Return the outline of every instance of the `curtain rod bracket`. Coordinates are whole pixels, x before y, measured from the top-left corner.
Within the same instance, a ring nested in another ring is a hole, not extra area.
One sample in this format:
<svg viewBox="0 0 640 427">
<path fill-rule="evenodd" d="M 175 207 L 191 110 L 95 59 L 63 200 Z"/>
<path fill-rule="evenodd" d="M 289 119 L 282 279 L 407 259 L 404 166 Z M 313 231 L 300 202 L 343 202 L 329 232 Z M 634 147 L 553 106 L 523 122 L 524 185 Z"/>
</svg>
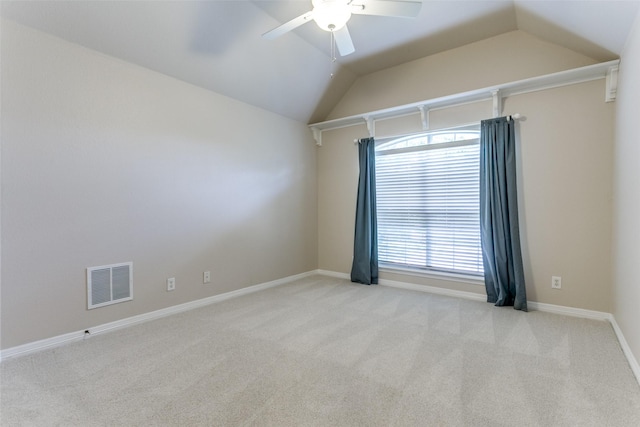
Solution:
<svg viewBox="0 0 640 427">
<path fill-rule="evenodd" d="M 618 73 L 618 69 L 619 69 L 618 65 L 613 65 L 607 70 L 606 77 L 606 85 L 605 102 L 611 102 L 615 101 L 617 95 Z"/>
<path fill-rule="evenodd" d="M 490 92 L 492 93 L 493 103 L 493 117 L 495 118 L 500 117 L 500 116 L 502 112 L 502 97 L 499 89 L 497 89 Z"/>
<path fill-rule="evenodd" d="M 366 122 L 367 127 L 369 134 L 369 136 L 373 138 L 375 134 L 375 122 L 374 118 L 368 115 L 363 116 L 363 117 Z"/>
<path fill-rule="evenodd" d="M 421 105 L 417 108 L 419 108 L 421 115 L 422 127 L 425 131 L 429 129 L 429 110 L 425 105 Z"/>
<path fill-rule="evenodd" d="M 316 146 L 320 147 L 321 145 L 322 147 L 322 130 L 321 130 L 316 127 L 311 127 L 312 133 L 314 138 L 316 142 Z"/>
</svg>

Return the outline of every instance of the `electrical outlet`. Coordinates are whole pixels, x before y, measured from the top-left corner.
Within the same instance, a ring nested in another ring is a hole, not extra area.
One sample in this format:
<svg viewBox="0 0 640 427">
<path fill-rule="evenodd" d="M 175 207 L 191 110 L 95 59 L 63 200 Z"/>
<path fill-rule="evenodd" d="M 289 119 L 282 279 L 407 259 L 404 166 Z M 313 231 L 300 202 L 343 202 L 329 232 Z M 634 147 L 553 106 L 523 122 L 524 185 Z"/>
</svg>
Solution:
<svg viewBox="0 0 640 427">
<path fill-rule="evenodd" d="M 551 287 L 554 289 L 561 289 L 561 277 L 559 276 L 552 276 L 552 278 Z"/>
<path fill-rule="evenodd" d="M 211 275 L 210 271 L 205 271 L 203 274 L 203 282 L 204 284 L 212 282 L 211 281 Z"/>
<path fill-rule="evenodd" d="M 175 290 L 175 284 L 176 286 L 175 279 L 176 278 L 168 278 L 167 281 L 167 291 L 171 291 Z"/>
</svg>

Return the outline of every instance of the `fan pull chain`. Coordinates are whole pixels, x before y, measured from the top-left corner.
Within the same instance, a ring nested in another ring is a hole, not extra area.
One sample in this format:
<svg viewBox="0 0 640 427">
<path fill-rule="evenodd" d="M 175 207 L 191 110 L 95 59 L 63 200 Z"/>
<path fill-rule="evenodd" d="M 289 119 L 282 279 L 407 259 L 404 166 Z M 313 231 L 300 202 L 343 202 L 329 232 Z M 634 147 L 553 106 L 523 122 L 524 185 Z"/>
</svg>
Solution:
<svg viewBox="0 0 640 427">
<path fill-rule="evenodd" d="M 331 36 L 330 38 L 331 42 L 331 50 L 330 48 L 331 54 L 331 63 L 330 78 L 334 78 L 334 73 L 336 58 L 336 47 L 335 36 L 333 31 L 330 32 Z"/>
</svg>

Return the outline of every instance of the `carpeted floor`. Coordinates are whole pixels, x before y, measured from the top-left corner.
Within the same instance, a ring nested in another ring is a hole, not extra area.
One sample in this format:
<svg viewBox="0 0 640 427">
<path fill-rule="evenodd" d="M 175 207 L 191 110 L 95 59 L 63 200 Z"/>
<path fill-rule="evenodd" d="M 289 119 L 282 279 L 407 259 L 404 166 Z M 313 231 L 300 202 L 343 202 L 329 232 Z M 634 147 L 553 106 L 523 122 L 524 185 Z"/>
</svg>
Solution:
<svg viewBox="0 0 640 427">
<path fill-rule="evenodd" d="M 534 312 L 524 313 L 479 302 L 379 286 L 356 285 L 344 280 L 315 276 L 284 285 L 40 353 L 4 361 L 1 365 L 1 426 L 479 426 L 640 426 L 640 390 L 609 323 Z"/>
</svg>

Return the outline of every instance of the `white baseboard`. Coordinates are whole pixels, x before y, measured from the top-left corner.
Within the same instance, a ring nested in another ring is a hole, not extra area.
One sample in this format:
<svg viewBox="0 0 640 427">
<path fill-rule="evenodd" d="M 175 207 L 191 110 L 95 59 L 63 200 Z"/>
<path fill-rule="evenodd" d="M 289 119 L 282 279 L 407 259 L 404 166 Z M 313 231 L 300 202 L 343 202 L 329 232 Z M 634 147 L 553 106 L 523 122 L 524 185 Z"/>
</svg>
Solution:
<svg viewBox="0 0 640 427">
<path fill-rule="evenodd" d="M 350 276 L 349 274 L 332 271 L 318 269 L 320 270 L 315 270 L 315 273 L 320 275 L 338 278 L 350 280 Z"/>
<path fill-rule="evenodd" d="M 79 341 L 85 339 L 86 330 L 90 331 L 90 336 L 102 334 L 127 327 L 201 307 L 280 285 L 319 273 L 315 270 L 255 285 L 197 300 L 134 316 L 89 328 L 17 346 L 0 351 L 0 362 L 7 359 L 25 355 Z"/>
<path fill-rule="evenodd" d="M 486 296 L 481 294 L 471 292 L 454 290 L 450 289 L 425 285 L 421 285 L 403 282 L 389 280 L 383 279 L 379 279 L 379 285 L 417 291 L 418 291 L 447 296 L 480 301 L 486 301 Z"/>
<path fill-rule="evenodd" d="M 622 332 L 613 315 L 611 315 L 610 322 L 612 326 L 620 344 L 623 351 L 627 359 L 631 369 L 637 380 L 640 385 L 640 366 L 637 360 L 631 350 Z"/>
<path fill-rule="evenodd" d="M 383 279 L 379 279 L 379 285 L 425 292 L 442 295 L 480 301 L 486 301 L 486 295 L 484 294 L 454 290 L 446 288 L 395 281 Z M 527 301 L 528 309 L 576 317 L 600 320 L 610 320 L 613 316 L 609 313 L 596 311 L 536 302 L 532 301 Z M 316 270 L 315 273 L 326 276 L 345 279 L 350 279 L 350 275 L 343 273 L 325 270 Z"/>
<path fill-rule="evenodd" d="M 528 308 L 535 311 L 540 311 L 569 316 L 605 321 L 609 321 L 612 316 L 610 313 L 596 311 L 550 304 L 531 301 L 527 301 Z"/>
<path fill-rule="evenodd" d="M 484 295 L 471 292 L 453 290 L 445 288 L 410 283 L 383 279 L 379 279 L 379 285 L 398 288 L 425 292 L 442 295 L 475 300 L 484 301 L 487 297 Z M 325 270 L 316 270 L 316 273 L 321 275 L 350 280 L 350 275 L 348 274 Z"/>
</svg>

